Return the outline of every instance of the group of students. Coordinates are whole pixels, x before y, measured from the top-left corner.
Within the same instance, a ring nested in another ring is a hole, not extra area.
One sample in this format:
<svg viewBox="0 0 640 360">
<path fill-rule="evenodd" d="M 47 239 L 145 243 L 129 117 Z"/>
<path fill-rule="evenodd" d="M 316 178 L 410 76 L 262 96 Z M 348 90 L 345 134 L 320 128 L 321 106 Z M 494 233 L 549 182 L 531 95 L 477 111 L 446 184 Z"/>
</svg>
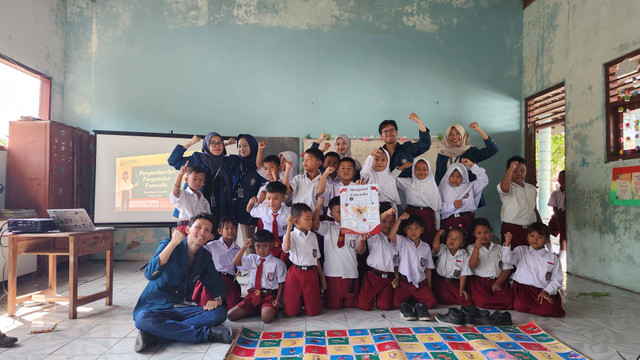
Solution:
<svg viewBox="0 0 640 360">
<path fill-rule="evenodd" d="M 170 199 L 179 212 L 180 225 L 174 235 L 188 247 L 193 231 L 194 219 L 202 219 L 202 213 L 211 213 L 210 226 L 218 219 L 217 228 L 220 238 L 213 241 L 213 229 L 208 240 L 200 240 L 220 281 L 210 281 L 211 270 L 197 280 L 190 280 L 197 261 L 188 256 L 185 274 L 189 284 L 175 293 L 206 309 L 226 304 L 228 320 L 232 320 L 259 313 L 264 322 L 271 322 L 281 306 L 288 316 L 297 316 L 303 309 L 308 317 L 320 314 L 323 306 L 329 309 L 358 308 L 363 310 L 399 308 L 406 319 L 428 319 L 428 309 L 441 304 L 473 305 L 489 309 L 514 310 L 549 316 L 564 316 L 559 291 L 564 277 L 557 256 L 550 251 L 550 234 L 536 210 L 536 188 L 524 182 L 526 167 L 524 159 L 516 156 L 509 159 L 505 173 L 498 187 L 501 201 L 502 246 L 491 242 L 492 230 L 488 220 L 474 217 L 476 208 L 485 204 L 481 193 L 488 183 L 486 172 L 477 164 L 498 152 L 497 146 L 475 122 L 469 127 L 482 135 L 486 148 L 480 149 L 466 144 L 466 129 L 456 124 L 448 127 L 443 140 L 444 148 L 438 155 L 435 172 L 427 159 L 415 158 L 429 149 L 431 144 L 429 131 L 414 112 L 408 117 L 419 126 L 419 141 L 398 143 L 396 121 L 384 120 L 378 130 L 385 144 L 371 153 L 362 164 L 350 157 L 350 140 L 342 134 L 335 139 L 335 152 L 324 153 L 320 146 L 326 138 L 325 133 L 302 156 L 303 173 L 297 174 L 297 155 L 283 153 L 262 158 L 266 144 L 246 134 L 238 136 L 238 156 L 226 156 L 222 137 L 215 133 L 206 135 L 203 150 L 185 158 L 184 151 L 200 139 L 195 137 L 184 146 L 177 146 L 169 159 L 170 164 L 180 170 Z M 346 235 L 341 232 L 339 187 L 366 183 L 377 184 L 380 202 L 380 234 Z M 147 336 L 157 330 L 137 314 L 159 310 L 142 297 L 135 310 L 136 326 Z M 243 299 L 235 276 L 238 271 L 249 271 L 249 289 Z M 236 242 L 239 229 L 248 234 L 254 224 L 259 229 L 239 246 Z M 156 263 L 173 239 L 164 241 L 150 263 Z M 146 275 L 152 282 L 159 269 L 149 265 Z M 513 272 L 513 287 L 508 281 Z"/>
</svg>

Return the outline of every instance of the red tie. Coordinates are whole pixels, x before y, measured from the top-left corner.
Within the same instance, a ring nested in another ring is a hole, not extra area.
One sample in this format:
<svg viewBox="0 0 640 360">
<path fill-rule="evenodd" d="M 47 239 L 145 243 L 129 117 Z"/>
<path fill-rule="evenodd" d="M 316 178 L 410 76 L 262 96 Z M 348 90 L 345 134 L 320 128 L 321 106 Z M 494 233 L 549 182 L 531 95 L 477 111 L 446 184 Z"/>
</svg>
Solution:
<svg viewBox="0 0 640 360">
<path fill-rule="evenodd" d="M 338 248 L 342 248 L 345 244 L 345 236 L 341 231 L 341 229 L 339 229 L 339 234 L 338 238 L 337 243 Z"/>
<path fill-rule="evenodd" d="M 259 303 L 261 296 L 260 297 L 261 289 L 261 285 L 262 269 L 265 259 L 261 258 L 260 257 L 260 262 L 258 266 L 257 267 L 255 277 L 255 285 L 254 283 L 255 295 L 256 295 L 253 299 L 254 305 L 258 303 Z"/>
<path fill-rule="evenodd" d="M 278 225 L 276 219 L 278 215 L 277 213 L 272 213 L 273 219 L 272 225 L 273 243 L 274 248 L 278 248 L 280 244 L 279 237 L 278 229 Z"/>
</svg>

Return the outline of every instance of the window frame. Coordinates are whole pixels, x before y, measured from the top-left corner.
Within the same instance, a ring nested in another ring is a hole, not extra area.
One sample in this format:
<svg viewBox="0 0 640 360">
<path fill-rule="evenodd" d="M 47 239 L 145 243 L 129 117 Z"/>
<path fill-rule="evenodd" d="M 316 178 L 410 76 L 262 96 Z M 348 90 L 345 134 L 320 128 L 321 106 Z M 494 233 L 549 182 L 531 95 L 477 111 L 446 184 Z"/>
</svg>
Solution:
<svg viewBox="0 0 640 360">
<path fill-rule="evenodd" d="M 623 150 L 620 141 L 621 134 L 619 108 L 623 107 L 627 109 L 634 110 L 640 108 L 640 94 L 631 97 L 630 101 L 621 100 L 611 101 L 612 96 L 611 93 L 615 88 L 610 87 L 611 83 L 615 81 L 610 79 L 612 75 L 611 68 L 618 65 L 628 58 L 640 57 L 640 49 L 637 49 L 604 64 L 604 83 L 605 103 L 606 137 L 606 163 L 619 160 L 635 159 L 640 158 L 640 151 L 636 150 L 632 150 L 628 153 L 620 154 Z M 626 77 L 631 76 L 640 77 L 640 70 L 625 76 Z M 640 93 L 640 88 L 637 89 Z"/>
<path fill-rule="evenodd" d="M 39 112 L 38 117 L 43 120 L 51 120 L 51 87 L 52 77 L 49 76 L 17 61 L 1 53 L 0 54 L 0 63 L 1 63 L 38 79 L 41 80 L 39 106 Z M 6 146 L 0 146 L 0 150 L 6 150 Z"/>
</svg>

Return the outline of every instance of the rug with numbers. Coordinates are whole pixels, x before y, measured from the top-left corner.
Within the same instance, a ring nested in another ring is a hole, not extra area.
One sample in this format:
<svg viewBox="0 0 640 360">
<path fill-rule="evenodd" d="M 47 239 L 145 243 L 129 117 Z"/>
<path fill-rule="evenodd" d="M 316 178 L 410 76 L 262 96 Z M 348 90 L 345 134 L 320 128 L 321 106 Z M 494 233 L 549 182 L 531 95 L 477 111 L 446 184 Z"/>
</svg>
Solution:
<svg viewBox="0 0 640 360">
<path fill-rule="evenodd" d="M 338 330 L 267 332 L 255 331 L 245 328 L 240 330 L 226 355 L 227 360 L 260 359 L 368 360 L 383 359 L 578 359 L 586 358 L 552 337 L 531 321 L 525 325 L 516 326 L 406 327 Z"/>
</svg>

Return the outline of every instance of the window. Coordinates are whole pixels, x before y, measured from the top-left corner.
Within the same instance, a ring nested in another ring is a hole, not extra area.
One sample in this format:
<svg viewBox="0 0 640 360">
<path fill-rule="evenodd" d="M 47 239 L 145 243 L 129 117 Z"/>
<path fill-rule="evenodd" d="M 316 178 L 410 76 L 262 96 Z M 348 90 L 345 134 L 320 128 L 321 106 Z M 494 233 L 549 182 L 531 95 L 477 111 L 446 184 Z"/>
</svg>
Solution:
<svg viewBox="0 0 640 360">
<path fill-rule="evenodd" d="M 607 140 L 607 162 L 623 159 L 640 158 L 640 74 L 639 69 L 640 49 L 635 51 L 614 60 L 604 65 L 605 77 L 605 93 Z"/>
<path fill-rule="evenodd" d="M 559 141 L 564 144 L 565 101 L 565 88 L 564 83 L 560 83 L 525 99 L 526 158 L 527 162 L 527 177 L 526 181 L 532 184 L 537 184 L 536 178 L 538 166 L 536 162 L 538 156 L 537 141 L 539 131 L 552 129 L 550 133 L 552 137 L 558 137 L 558 139 L 552 138 L 551 141 L 556 144 Z M 556 167 L 560 166 L 564 169 L 564 145 L 563 145 L 560 154 L 552 154 L 551 165 L 552 170 Z"/>
<path fill-rule="evenodd" d="M 21 116 L 29 116 L 46 120 L 50 120 L 51 84 L 51 78 L 41 73 L 15 61 L 10 58 L 0 54 L 0 146 L 3 147 L 7 145 L 9 124 L 10 121 L 18 120 Z"/>
</svg>

